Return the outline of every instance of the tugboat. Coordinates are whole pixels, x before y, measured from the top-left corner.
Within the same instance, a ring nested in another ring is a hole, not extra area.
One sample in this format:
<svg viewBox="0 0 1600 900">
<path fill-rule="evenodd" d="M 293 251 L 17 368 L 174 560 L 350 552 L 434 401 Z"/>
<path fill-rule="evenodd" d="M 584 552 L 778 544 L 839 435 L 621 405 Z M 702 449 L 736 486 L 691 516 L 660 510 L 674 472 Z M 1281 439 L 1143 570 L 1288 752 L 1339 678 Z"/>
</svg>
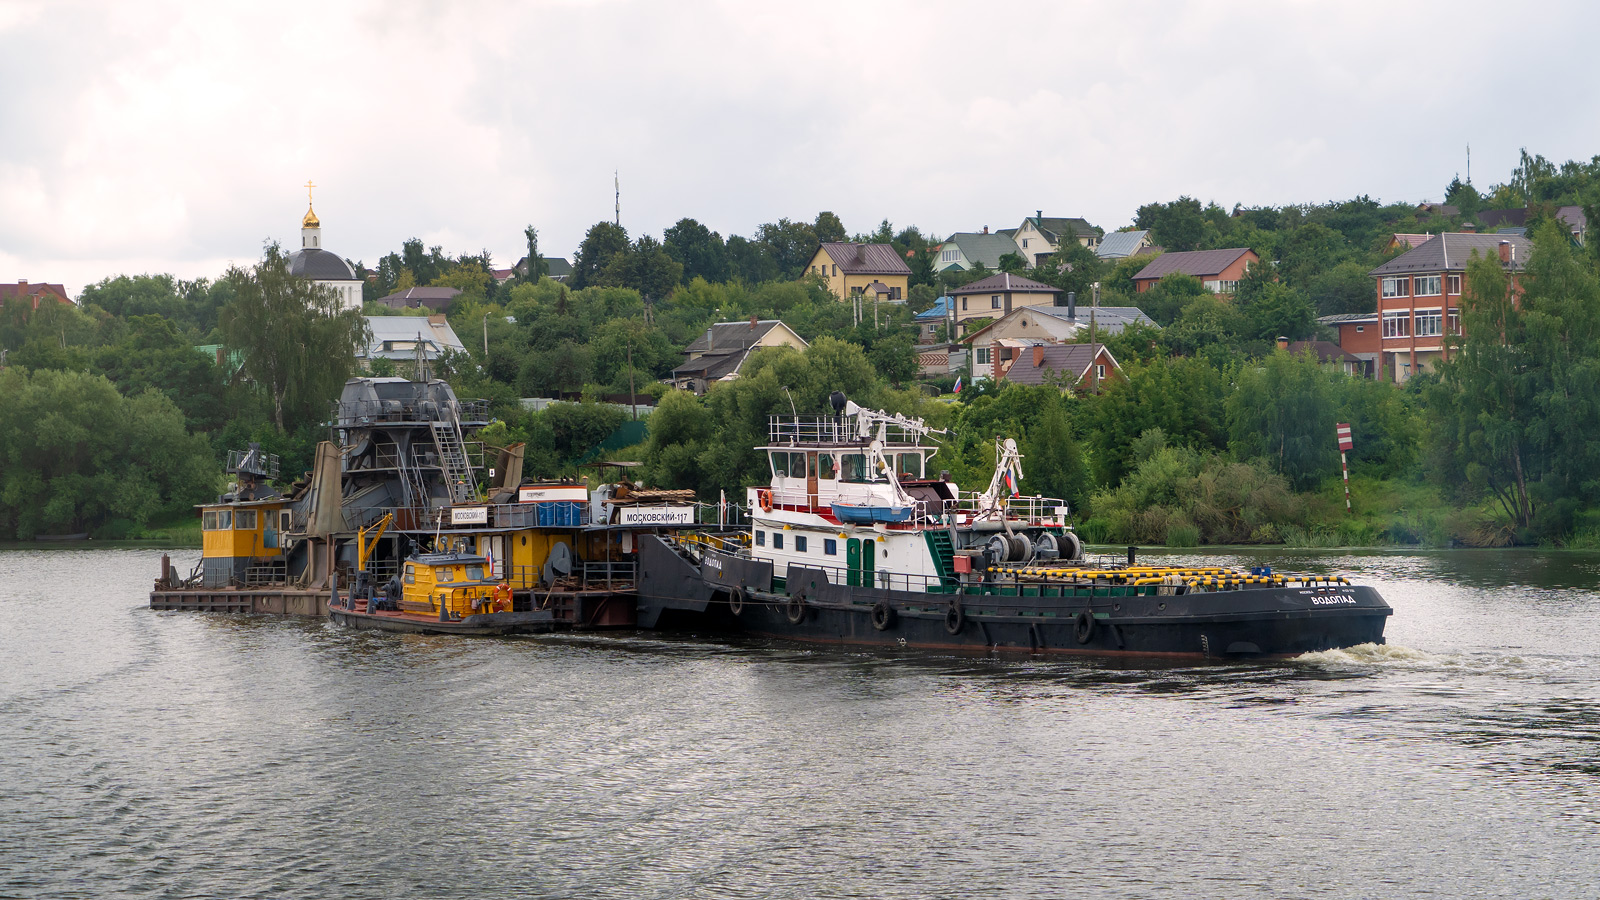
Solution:
<svg viewBox="0 0 1600 900">
<path fill-rule="evenodd" d="M 707 534 L 687 541 L 655 536 L 642 541 L 638 623 L 644 627 L 703 626 L 720 622 L 759 636 L 812 642 L 933 648 L 1225 658 L 1275 657 L 1383 641 L 1384 624 L 1392 609 L 1374 590 L 1337 577 L 1228 569 L 1140 566 L 1131 547 L 1126 560 L 1088 560 L 1062 500 L 1018 494 L 1023 458 L 1013 440 L 997 438 L 995 475 L 983 493 L 963 493 L 944 473 L 931 477 L 937 431 L 920 420 L 859 407 L 835 391 L 832 417 L 772 417 L 769 421 L 770 486 L 750 489 L 751 528 L 735 538 Z"/>
</svg>

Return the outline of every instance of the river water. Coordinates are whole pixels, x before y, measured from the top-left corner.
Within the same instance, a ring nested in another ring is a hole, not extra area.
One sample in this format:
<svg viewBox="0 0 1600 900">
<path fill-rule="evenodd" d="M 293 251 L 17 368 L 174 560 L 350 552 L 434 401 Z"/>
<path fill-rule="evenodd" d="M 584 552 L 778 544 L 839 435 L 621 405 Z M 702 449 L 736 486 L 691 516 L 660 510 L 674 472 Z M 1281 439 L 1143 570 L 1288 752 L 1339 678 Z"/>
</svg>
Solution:
<svg viewBox="0 0 1600 900">
<path fill-rule="evenodd" d="M 314 620 L 148 611 L 159 550 L 0 550 L 0 897 L 80 897 L 707 897 L 1596 897 L 1600 888 L 1600 555 L 1554 552 L 1193 555 L 1163 557 L 1347 571 L 1378 587 L 1395 608 L 1387 646 L 1281 662 L 1206 666 L 1075 659 L 979 658 L 827 651 L 700 636 L 623 635 L 471 639 L 354 633 Z"/>
</svg>

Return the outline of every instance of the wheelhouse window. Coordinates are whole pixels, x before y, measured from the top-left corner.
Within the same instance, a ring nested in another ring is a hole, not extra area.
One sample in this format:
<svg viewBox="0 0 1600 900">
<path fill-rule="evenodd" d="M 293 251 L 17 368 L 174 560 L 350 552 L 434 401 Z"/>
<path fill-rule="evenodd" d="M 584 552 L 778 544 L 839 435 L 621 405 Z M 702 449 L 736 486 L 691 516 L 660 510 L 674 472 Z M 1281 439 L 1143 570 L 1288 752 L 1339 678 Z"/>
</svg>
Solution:
<svg viewBox="0 0 1600 900">
<path fill-rule="evenodd" d="M 820 453 L 817 458 L 818 462 L 818 476 L 820 479 L 831 480 L 836 478 L 835 462 L 833 454 L 829 453 Z"/>
<path fill-rule="evenodd" d="M 829 556 L 837 556 L 837 539 L 825 538 L 823 542 L 823 554 Z"/>
<path fill-rule="evenodd" d="M 789 473 L 789 454 L 786 452 L 774 452 L 770 453 L 773 475 L 777 477 L 787 477 Z"/>
<path fill-rule="evenodd" d="M 867 479 L 868 472 L 867 459 L 863 453 L 842 454 L 840 461 L 841 465 L 840 479 L 845 482 L 858 483 L 864 483 Z"/>
<path fill-rule="evenodd" d="M 1401 311 L 1387 312 L 1383 313 L 1383 338 L 1406 337 L 1410 335 L 1410 311 Z"/>
<path fill-rule="evenodd" d="M 435 569 L 435 581 L 438 583 L 451 583 L 456 580 L 456 576 L 454 568 L 450 566 L 442 566 Z"/>
<path fill-rule="evenodd" d="M 232 529 L 232 510 L 211 510 L 203 513 L 202 526 L 203 531 L 220 531 Z"/>
<path fill-rule="evenodd" d="M 901 478 L 921 479 L 923 475 L 923 456 L 919 453 L 900 453 L 898 456 L 897 475 Z"/>
<path fill-rule="evenodd" d="M 1382 297 L 1387 298 L 1408 297 L 1410 288 L 1410 278 L 1406 276 L 1390 276 L 1382 279 Z"/>
<path fill-rule="evenodd" d="M 780 531 L 775 531 L 772 535 L 772 546 L 774 549 L 781 550 L 784 546 L 784 534 Z"/>
<path fill-rule="evenodd" d="M 803 553 L 807 551 L 807 538 L 802 535 L 796 535 L 794 543 L 794 548 L 796 552 Z"/>
<path fill-rule="evenodd" d="M 481 566 L 467 566 L 466 575 L 467 580 L 476 581 L 480 581 L 484 580 L 484 568 Z"/>
<path fill-rule="evenodd" d="M 404 584 L 416 584 L 415 565 L 409 563 L 405 565 L 404 576 Z"/>
<path fill-rule="evenodd" d="M 1432 296 L 1439 296 L 1441 292 L 1441 277 L 1437 275 L 1418 276 L 1413 279 L 1413 295 L 1417 297 Z"/>
<path fill-rule="evenodd" d="M 755 542 L 756 546 L 765 546 L 765 532 L 761 530 L 755 530 Z"/>
<path fill-rule="evenodd" d="M 235 513 L 234 520 L 234 529 L 239 530 L 253 531 L 257 529 L 258 525 L 258 515 L 256 510 L 239 510 Z"/>
<path fill-rule="evenodd" d="M 1415 333 L 1417 337 L 1436 336 L 1441 335 L 1443 330 L 1443 319 L 1442 310 L 1438 309 L 1416 310 L 1415 319 Z"/>
</svg>

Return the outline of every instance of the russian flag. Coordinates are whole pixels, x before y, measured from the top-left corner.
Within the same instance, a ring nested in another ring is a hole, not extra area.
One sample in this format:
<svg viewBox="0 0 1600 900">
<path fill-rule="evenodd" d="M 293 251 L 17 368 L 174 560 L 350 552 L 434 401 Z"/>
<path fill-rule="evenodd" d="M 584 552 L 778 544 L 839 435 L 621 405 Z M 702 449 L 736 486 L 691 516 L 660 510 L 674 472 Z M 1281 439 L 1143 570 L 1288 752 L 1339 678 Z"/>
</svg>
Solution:
<svg viewBox="0 0 1600 900">
<path fill-rule="evenodd" d="M 1013 497 L 1019 494 L 1013 472 L 1008 467 L 1005 472 L 1004 480 Z"/>
<path fill-rule="evenodd" d="M 963 382 L 963 377 L 959 375 L 954 387 L 954 392 L 958 393 L 962 390 Z"/>
</svg>

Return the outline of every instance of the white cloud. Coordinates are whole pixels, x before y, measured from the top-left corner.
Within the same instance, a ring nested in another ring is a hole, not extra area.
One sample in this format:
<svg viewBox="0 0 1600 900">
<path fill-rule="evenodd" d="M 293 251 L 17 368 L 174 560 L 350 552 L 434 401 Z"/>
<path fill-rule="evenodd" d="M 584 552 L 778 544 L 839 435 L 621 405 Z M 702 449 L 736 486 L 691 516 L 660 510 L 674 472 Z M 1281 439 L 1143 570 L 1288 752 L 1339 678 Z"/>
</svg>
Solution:
<svg viewBox="0 0 1600 900">
<path fill-rule="evenodd" d="M 313 178 L 329 247 L 369 263 L 414 235 L 455 253 L 489 248 L 505 263 L 519 255 L 522 225 L 536 223 L 546 252 L 570 254 L 589 225 L 612 214 L 612 171 L 621 170 L 624 225 L 654 234 L 689 215 L 726 234 L 831 208 L 858 232 L 885 218 L 938 232 L 1013 225 L 1031 211 L 1084 215 L 1110 229 L 1129 222 L 1137 205 L 1187 194 L 1229 205 L 1313 202 L 1365 193 L 1387 200 L 1438 197 L 1472 141 L 1479 184 L 1506 178 L 1522 145 L 1559 160 L 1600 151 L 1594 100 L 1560 85 L 1583 83 L 1596 12 L 1580 3 L 1548 4 L 1534 17 L 1486 3 L 1025 2 L 1002 8 L 968 3 L 395 3 L 350 4 L 0 3 L 0 121 L 23 123 L 0 148 L 0 279 L 66 280 L 72 288 L 122 270 L 216 275 L 219 260 L 254 258 L 266 237 L 295 244 L 305 181 Z M 1507 48 L 1541 47 L 1534 68 Z"/>
</svg>

